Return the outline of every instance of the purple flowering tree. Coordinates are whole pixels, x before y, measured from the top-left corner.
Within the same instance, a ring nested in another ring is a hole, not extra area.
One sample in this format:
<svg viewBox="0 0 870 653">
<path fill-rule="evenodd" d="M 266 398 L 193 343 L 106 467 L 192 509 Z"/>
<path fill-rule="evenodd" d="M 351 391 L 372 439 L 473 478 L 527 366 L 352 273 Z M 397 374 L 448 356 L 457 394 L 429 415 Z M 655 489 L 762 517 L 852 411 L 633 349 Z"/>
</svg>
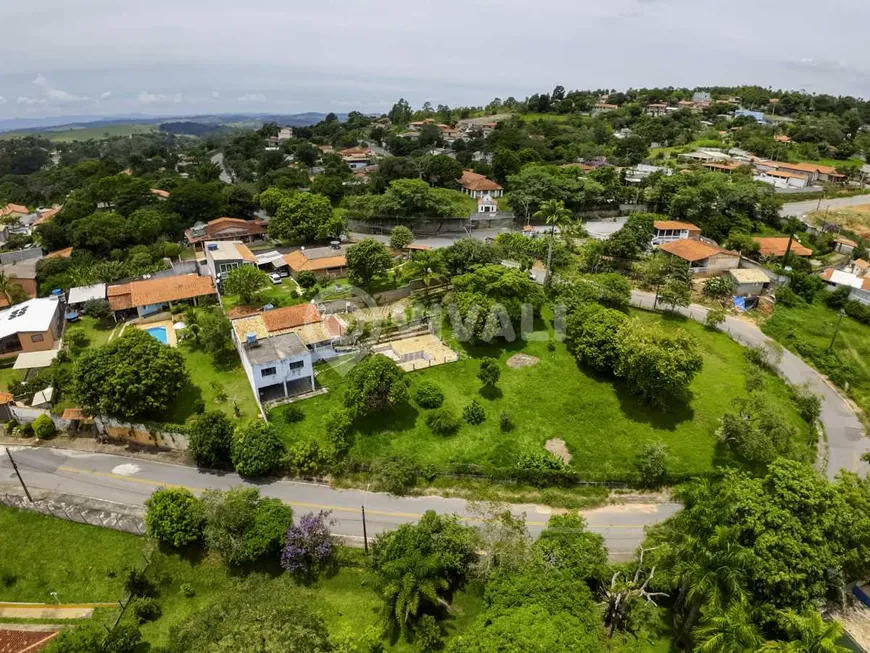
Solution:
<svg viewBox="0 0 870 653">
<path fill-rule="evenodd" d="M 335 543 L 329 527 L 335 522 L 330 517 L 331 511 L 321 511 L 317 513 L 309 513 L 305 515 L 296 523 L 290 526 L 285 537 L 285 544 L 281 557 L 281 566 L 286 570 L 295 575 L 309 578 L 313 576 L 331 562 L 335 551 Z"/>
</svg>

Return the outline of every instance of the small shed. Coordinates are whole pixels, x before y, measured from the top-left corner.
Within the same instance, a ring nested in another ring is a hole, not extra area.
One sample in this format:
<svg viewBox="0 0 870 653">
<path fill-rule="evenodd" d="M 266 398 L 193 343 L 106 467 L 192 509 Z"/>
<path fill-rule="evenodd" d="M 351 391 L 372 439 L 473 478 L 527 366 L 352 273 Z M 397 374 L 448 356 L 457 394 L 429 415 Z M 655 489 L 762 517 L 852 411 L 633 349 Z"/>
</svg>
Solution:
<svg viewBox="0 0 870 653">
<path fill-rule="evenodd" d="M 50 386 L 40 391 L 36 392 L 31 403 L 31 407 L 36 408 L 50 408 L 52 402 L 54 391 L 53 387 Z"/>
<path fill-rule="evenodd" d="M 56 358 L 60 352 L 60 349 L 52 349 L 43 351 L 27 352 L 19 354 L 13 366 L 13 370 L 22 370 L 39 369 L 49 367 Z"/>
<path fill-rule="evenodd" d="M 71 288 L 68 293 L 68 305 L 78 307 L 83 306 L 86 302 L 94 300 L 106 299 L 107 295 L 107 287 L 105 283 L 99 283 L 91 285 Z"/>
<path fill-rule="evenodd" d="M 751 268 L 739 268 L 729 270 L 728 273 L 736 284 L 735 295 L 756 295 L 760 294 L 770 286 L 771 279 L 763 270 Z"/>
</svg>

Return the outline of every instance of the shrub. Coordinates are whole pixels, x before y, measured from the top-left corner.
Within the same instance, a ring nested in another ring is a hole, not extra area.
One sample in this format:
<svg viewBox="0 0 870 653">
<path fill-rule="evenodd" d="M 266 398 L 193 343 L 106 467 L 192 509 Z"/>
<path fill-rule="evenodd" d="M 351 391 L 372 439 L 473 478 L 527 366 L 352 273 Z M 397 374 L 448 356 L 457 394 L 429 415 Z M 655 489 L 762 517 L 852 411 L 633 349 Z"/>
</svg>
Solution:
<svg viewBox="0 0 870 653">
<path fill-rule="evenodd" d="M 429 614 L 424 614 L 420 619 L 414 629 L 417 647 L 421 653 L 430 653 L 440 650 L 444 644 L 444 638 L 440 626 L 434 617 Z"/>
<path fill-rule="evenodd" d="M 289 404 L 284 409 L 282 414 L 285 422 L 290 423 L 295 423 L 301 421 L 305 418 L 305 413 L 300 407 L 295 404 Z"/>
<path fill-rule="evenodd" d="M 287 448 L 287 461 L 289 466 L 300 475 L 315 475 L 319 473 L 325 465 L 329 462 L 328 457 L 321 449 L 316 441 L 311 440 L 302 442 L 296 442 Z"/>
<path fill-rule="evenodd" d="M 349 437 L 352 427 L 352 419 L 350 414 L 346 409 L 340 408 L 334 408 L 327 416 L 325 422 L 325 428 L 327 437 L 333 448 L 338 453 L 345 453 L 350 445 Z"/>
<path fill-rule="evenodd" d="M 305 270 L 297 274 L 296 280 L 299 285 L 304 289 L 309 289 L 313 287 L 317 284 L 317 278 L 315 274 L 311 271 Z"/>
<path fill-rule="evenodd" d="M 31 423 L 25 423 L 21 428 L 21 432 L 22 436 L 28 438 L 33 437 L 34 433 L 33 424 Z"/>
<path fill-rule="evenodd" d="M 791 397 L 794 404 L 803 419 L 809 424 L 814 424 L 819 417 L 821 412 L 821 398 L 810 391 L 807 385 L 799 387 L 791 387 L 790 390 Z"/>
<path fill-rule="evenodd" d="M 459 428 L 461 424 L 459 419 L 455 413 L 448 407 L 440 407 L 429 413 L 426 418 L 426 423 L 433 432 L 439 435 L 445 436 L 454 434 Z"/>
<path fill-rule="evenodd" d="M 414 238 L 413 232 L 407 227 L 402 225 L 398 225 L 392 229 L 390 237 L 390 247 L 396 250 L 402 250 L 404 249 L 413 242 Z"/>
<path fill-rule="evenodd" d="M 828 307 L 834 310 L 838 310 L 845 307 L 845 305 L 849 298 L 852 290 L 850 286 L 840 286 L 835 290 L 827 294 L 824 301 Z"/>
<path fill-rule="evenodd" d="M 162 612 L 160 607 L 154 598 L 148 597 L 141 597 L 134 600 L 132 605 L 132 609 L 134 616 L 139 624 L 155 620 L 161 616 Z"/>
<path fill-rule="evenodd" d="M 309 513 L 302 517 L 297 524 L 290 525 L 285 537 L 285 543 L 281 558 L 281 566 L 290 573 L 307 578 L 311 578 L 319 571 L 327 566 L 333 559 L 335 552 L 335 542 L 329 529 L 332 522 L 329 518 L 330 512 L 321 511 L 317 514 Z"/>
<path fill-rule="evenodd" d="M 508 432 L 514 429 L 514 423 L 510 415 L 506 410 L 502 410 L 499 415 L 499 421 L 500 429 L 504 432 Z"/>
<path fill-rule="evenodd" d="M 708 279 L 704 284 L 703 289 L 703 294 L 709 297 L 722 300 L 733 295 L 736 289 L 736 285 L 733 279 L 729 276 L 722 276 Z"/>
<path fill-rule="evenodd" d="M 804 300 L 799 296 L 790 288 L 787 286 L 782 286 L 775 291 L 775 296 L 776 304 L 789 308 L 795 307 L 803 304 Z"/>
<path fill-rule="evenodd" d="M 144 571 L 133 567 L 128 573 L 125 580 L 124 587 L 125 591 L 134 597 L 146 597 L 153 596 L 155 592 L 155 587 L 147 577 Z"/>
<path fill-rule="evenodd" d="M 145 521 L 148 534 L 157 540 L 175 547 L 181 547 L 201 539 L 204 520 L 204 514 L 201 502 L 187 488 L 160 488 L 146 500 L 147 513 Z"/>
<path fill-rule="evenodd" d="M 525 452 L 520 454 L 515 465 L 517 469 L 543 471 L 561 471 L 568 468 L 564 460 L 547 451 L 535 451 L 533 452 Z"/>
<path fill-rule="evenodd" d="M 485 411 L 479 402 L 475 399 L 468 403 L 463 410 L 463 419 L 468 423 L 474 425 L 478 425 L 485 421 L 486 417 Z"/>
<path fill-rule="evenodd" d="M 444 397 L 443 393 L 438 385 L 429 380 L 424 380 L 417 388 L 414 393 L 414 401 L 423 408 L 431 409 L 440 407 L 443 403 Z"/>
<path fill-rule="evenodd" d="M 667 446 L 660 443 L 656 444 L 646 443 L 635 456 L 634 467 L 639 477 L 641 483 L 644 487 L 653 488 L 661 487 L 668 479 L 668 465 Z"/>
<path fill-rule="evenodd" d="M 7 421 L 5 425 L 6 432 L 10 434 L 20 425 L 17 420 L 13 418 Z"/>
<path fill-rule="evenodd" d="M 232 461 L 239 474 L 253 477 L 266 475 L 281 466 L 284 448 L 281 442 L 270 425 L 255 420 L 237 428 L 234 435 L 232 446 Z"/>
<path fill-rule="evenodd" d="M 228 417 L 217 409 L 200 415 L 189 429 L 188 440 L 188 452 L 193 458 L 197 465 L 212 468 L 226 468 L 232 465 L 232 457 L 233 425 Z"/>
<path fill-rule="evenodd" d="M 413 486 L 416 480 L 417 470 L 412 462 L 402 457 L 394 456 L 376 461 L 372 468 L 378 488 L 392 494 L 401 495 L 406 493 L 409 488 Z"/>
<path fill-rule="evenodd" d="M 707 314 L 705 320 L 706 327 L 707 326 L 714 329 L 726 320 L 726 312 L 722 309 L 710 309 Z"/>
<path fill-rule="evenodd" d="M 485 387 L 495 387 L 500 377 L 501 371 L 497 359 L 489 357 L 485 357 L 481 362 L 477 377 Z"/>
<path fill-rule="evenodd" d="M 40 439 L 46 439 L 52 437 L 56 432 L 56 428 L 53 421 L 49 415 L 43 414 L 37 417 L 32 426 L 34 435 Z"/>
<path fill-rule="evenodd" d="M 188 583 L 183 583 L 180 587 L 182 594 L 187 598 L 193 598 L 196 594 L 194 587 Z"/>
</svg>

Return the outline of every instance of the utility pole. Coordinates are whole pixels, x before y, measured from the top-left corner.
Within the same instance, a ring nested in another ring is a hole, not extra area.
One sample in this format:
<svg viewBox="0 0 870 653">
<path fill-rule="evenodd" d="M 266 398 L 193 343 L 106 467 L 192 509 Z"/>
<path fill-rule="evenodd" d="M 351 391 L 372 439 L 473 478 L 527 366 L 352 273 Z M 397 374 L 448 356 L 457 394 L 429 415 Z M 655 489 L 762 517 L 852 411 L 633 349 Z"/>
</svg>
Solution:
<svg viewBox="0 0 870 653">
<path fill-rule="evenodd" d="M 365 553 L 368 554 L 367 531 L 366 527 L 365 506 L 361 506 L 362 519 L 362 523 L 364 539 L 364 545 Z"/>
<path fill-rule="evenodd" d="M 839 318 L 834 332 L 830 343 L 826 351 L 827 353 L 831 352 L 833 347 L 841 325 L 845 312 L 843 309 L 840 309 L 839 314 Z"/>
<path fill-rule="evenodd" d="M 783 258 L 783 265 L 786 266 L 788 265 L 788 261 L 794 237 L 794 233 L 790 231 L 789 240 Z"/>
<path fill-rule="evenodd" d="M 8 456 L 17 477 L 26 495 L 29 502 L 34 503 L 31 495 L 21 476 L 17 466 L 8 447 L 5 448 L 7 456 Z"/>
</svg>

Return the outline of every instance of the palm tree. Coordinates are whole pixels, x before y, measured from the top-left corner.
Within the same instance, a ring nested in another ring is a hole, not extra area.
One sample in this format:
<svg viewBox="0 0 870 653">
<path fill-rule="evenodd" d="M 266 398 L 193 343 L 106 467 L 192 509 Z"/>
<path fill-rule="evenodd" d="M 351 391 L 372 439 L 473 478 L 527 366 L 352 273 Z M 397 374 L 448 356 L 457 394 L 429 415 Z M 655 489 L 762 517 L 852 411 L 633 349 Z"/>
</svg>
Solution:
<svg viewBox="0 0 870 653">
<path fill-rule="evenodd" d="M 398 627 L 402 632 L 412 623 L 419 613 L 422 604 L 428 604 L 433 607 L 438 606 L 449 608 L 449 604 L 438 594 L 449 588 L 449 581 L 444 577 L 439 575 L 442 571 L 442 565 L 435 555 L 428 555 L 415 551 L 409 555 L 385 564 L 380 570 L 383 581 L 381 592 L 384 603 L 384 616 L 390 627 Z"/>
<path fill-rule="evenodd" d="M 697 645 L 695 650 L 699 653 L 730 653 L 736 651 L 757 651 L 765 641 L 754 625 L 743 601 L 733 601 L 726 610 L 712 610 L 704 619 L 701 625 L 694 633 Z"/>
<path fill-rule="evenodd" d="M 551 272 L 553 242 L 556 226 L 560 227 L 560 231 L 572 223 L 573 217 L 572 212 L 565 208 L 563 200 L 547 200 L 541 204 L 540 208 L 534 215 L 536 218 L 545 220 L 546 224 L 551 225 L 546 268 L 545 284 L 549 283 Z"/>
<path fill-rule="evenodd" d="M 842 638 L 844 631 L 843 627 L 838 621 L 830 621 L 826 622 L 818 612 L 812 611 L 802 615 L 791 610 L 780 611 L 780 622 L 790 641 L 786 642 L 781 641 L 769 642 L 760 650 L 767 651 L 776 651 L 786 653 L 850 653 L 851 649 L 839 646 L 837 642 Z"/>
<path fill-rule="evenodd" d="M 410 279 L 420 279 L 423 283 L 425 287 L 425 294 L 428 296 L 431 285 L 435 282 L 443 278 L 446 273 L 446 268 L 441 254 L 436 250 L 421 250 L 413 253 L 410 260 L 405 268 L 405 275 Z"/>
</svg>

